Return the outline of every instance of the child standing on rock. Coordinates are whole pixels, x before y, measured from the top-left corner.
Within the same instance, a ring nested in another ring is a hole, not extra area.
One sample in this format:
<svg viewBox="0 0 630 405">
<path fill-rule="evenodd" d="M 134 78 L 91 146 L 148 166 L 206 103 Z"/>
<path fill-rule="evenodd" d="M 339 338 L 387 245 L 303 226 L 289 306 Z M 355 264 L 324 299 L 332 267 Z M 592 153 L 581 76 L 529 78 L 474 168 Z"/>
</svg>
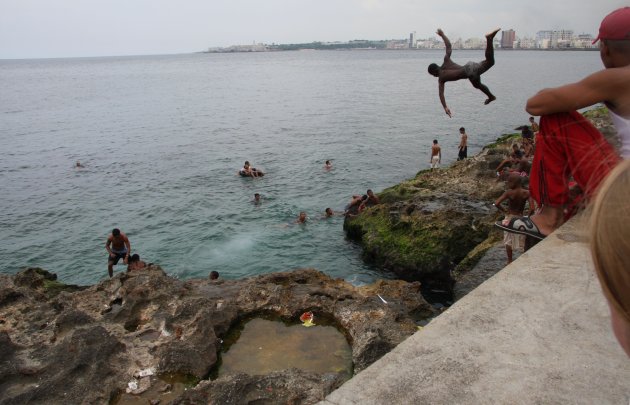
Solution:
<svg viewBox="0 0 630 405">
<path fill-rule="evenodd" d="M 533 213 L 535 205 L 534 201 L 530 195 L 529 190 L 522 188 L 521 176 L 515 173 L 511 173 L 507 180 L 507 190 L 497 199 L 493 205 L 500 211 L 506 214 L 502 222 L 504 224 L 509 223 L 512 218 L 522 216 L 525 208 L 525 204 L 529 201 L 529 214 Z M 508 232 L 504 232 L 504 244 L 506 248 L 507 260 L 508 265 L 513 261 L 513 249 L 523 249 L 525 236 Z M 500 205 L 505 200 L 509 201 L 507 210 Z"/>
</svg>

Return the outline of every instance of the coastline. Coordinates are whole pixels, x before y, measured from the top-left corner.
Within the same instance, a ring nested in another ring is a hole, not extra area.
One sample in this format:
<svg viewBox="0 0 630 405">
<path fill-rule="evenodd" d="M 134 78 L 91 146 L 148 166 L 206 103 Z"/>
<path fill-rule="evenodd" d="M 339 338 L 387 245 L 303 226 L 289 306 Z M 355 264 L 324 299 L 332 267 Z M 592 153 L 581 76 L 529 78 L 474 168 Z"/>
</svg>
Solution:
<svg viewBox="0 0 630 405">
<path fill-rule="evenodd" d="M 496 179 L 494 169 L 518 134 L 504 134 L 476 155 L 435 172 L 421 171 L 415 177 L 383 190 L 379 195 L 383 204 L 375 206 L 345 224 L 348 236 L 361 243 L 367 259 L 396 274 L 404 280 L 382 280 L 360 288 L 312 269 L 274 273 L 234 280 L 178 279 L 168 276 L 158 265 L 130 273 L 123 273 L 90 286 L 64 285 L 53 274 L 41 269 L 30 268 L 13 275 L 0 275 L 0 378 L 7 382 L 0 388 L 0 397 L 12 403 L 27 403 L 40 401 L 63 402 L 117 403 L 128 387 L 134 395 L 141 395 L 153 387 L 162 387 L 166 375 L 176 375 L 189 381 L 188 389 L 178 395 L 175 403 L 222 403 L 237 398 L 258 398 L 276 402 L 315 403 L 346 381 L 341 374 L 333 371 L 324 375 L 292 369 L 254 377 L 241 373 L 212 379 L 208 377 L 219 364 L 222 339 L 236 324 L 247 318 L 271 314 L 286 322 L 293 321 L 306 311 L 313 311 L 317 317 L 328 318 L 345 335 L 352 348 L 352 361 L 355 373 L 368 367 L 440 313 L 439 306 L 430 305 L 422 295 L 447 287 L 451 302 L 457 284 L 467 277 L 466 288 L 470 291 L 494 273 L 488 272 L 471 277 L 488 250 L 497 246 L 500 233 L 491 226 L 498 214 L 488 205 L 504 188 Z M 584 114 L 609 138 L 614 136 L 604 107 Z M 459 289 L 458 298 L 467 292 Z"/>
<path fill-rule="evenodd" d="M 364 258 L 408 281 L 421 281 L 426 299 L 448 305 L 466 294 L 505 265 L 493 265 L 494 270 L 489 273 L 480 269 L 472 271 L 489 249 L 502 245 L 502 233 L 492 225 L 503 216 L 490 204 L 504 192 L 504 182 L 498 182 L 495 169 L 508 153 L 512 143 L 520 141 L 520 133 L 502 134 L 495 142 L 487 145 L 476 155 L 433 172 L 429 169 L 418 172 L 415 177 L 388 188 L 378 194 L 383 204 L 369 208 L 359 216 L 345 221 L 344 228 L 348 237 L 362 245 Z M 598 128 L 613 145 L 617 146 L 616 134 L 605 107 L 599 107 L 587 111 L 583 114 Z M 476 276 L 468 273 L 478 273 L 482 275 Z"/>
</svg>

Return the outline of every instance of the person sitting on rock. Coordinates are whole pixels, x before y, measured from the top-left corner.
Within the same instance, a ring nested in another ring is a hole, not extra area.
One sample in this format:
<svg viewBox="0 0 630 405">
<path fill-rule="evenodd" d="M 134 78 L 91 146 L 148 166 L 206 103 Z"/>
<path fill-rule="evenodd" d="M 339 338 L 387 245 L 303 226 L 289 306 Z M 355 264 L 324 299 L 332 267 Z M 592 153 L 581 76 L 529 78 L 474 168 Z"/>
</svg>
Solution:
<svg viewBox="0 0 630 405">
<path fill-rule="evenodd" d="M 128 268 L 127 266 L 127 271 L 131 271 L 138 270 L 145 268 L 147 265 L 144 261 L 140 260 L 140 256 L 137 254 L 133 254 L 129 259 Z"/>
<path fill-rule="evenodd" d="M 518 144 L 514 143 L 512 146 L 512 152 L 509 157 L 505 159 L 497 166 L 496 170 L 498 175 L 502 171 L 504 167 L 511 167 L 512 165 L 516 165 L 521 161 L 523 157 L 523 153 L 520 149 Z"/>
<path fill-rule="evenodd" d="M 369 207 L 380 204 L 380 200 L 379 199 L 370 188 L 366 191 L 367 198 L 365 201 L 365 207 Z"/>
<path fill-rule="evenodd" d="M 514 218 L 507 226 L 495 222 L 496 227 L 513 232 L 524 234 L 542 240 L 563 224 L 566 219 L 565 210 L 570 198 L 568 185 L 571 176 L 584 193 L 586 200 L 595 197 L 600 184 L 621 160 L 620 156 L 599 131 L 586 118 L 576 111 L 601 102 L 607 106 L 621 142 L 621 156 L 627 159 L 630 155 L 630 7 L 622 7 L 608 14 L 601 23 L 596 41 L 600 41 L 600 57 L 605 68 L 588 76 L 580 81 L 555 88 L 543 89 L 527 101 L 526 110 L 533 115 L 540 115 L 540 130 L 536 137 L 536 148 L 530 178 L 530 189 L 533 197 L 541 208 L 531 217 Z"/>
<path fill-rule="evenodd" d="M 499 177 L 497 178 L 497 182 L 502 181 L 507 181 L 507 180 L 511 174 L 516 174 L 522 178 L 523 187 L 527 185 L 529 179 L 529 175 L 531 168 L 531 163 L 526 159 L 521 159 L 518 163 L 517 167 L 513 169 L 505 169 L 499 172 Z"/>
<path fill-rule="evenodd" d="M 349 217 L 353 217 L 358 215 L 365 208 L 364 201 L 368 199 L 367 195 L 358 196 L 360 195 L 353 195 L 351 200 L 349 204 L 345 208 L 344 216 Z"/>
</svg>

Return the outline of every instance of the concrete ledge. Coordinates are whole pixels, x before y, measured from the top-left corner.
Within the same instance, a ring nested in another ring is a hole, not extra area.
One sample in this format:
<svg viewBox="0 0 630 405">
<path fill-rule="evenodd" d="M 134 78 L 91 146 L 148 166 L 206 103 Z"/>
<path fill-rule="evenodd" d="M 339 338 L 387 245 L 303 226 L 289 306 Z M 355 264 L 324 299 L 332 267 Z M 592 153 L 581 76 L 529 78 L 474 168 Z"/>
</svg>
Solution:
<svg viewBox="0 0 630 405">
<path fill-rule="evenodd" d="M 580 236 L 578 227 L 582 225 L 579 218 L 570 222 L 456 303 L 422 330 L 413 335 L 381 359 L 354 377 L 319 404 L 326 405 L 364 404 L 477 403 L 529 404 L 534 403 L 609 404 L 630 404 L 630 361 L 615 339 L 610 326 L 608 308 L 593 270 L 587 246 Z"/>
</svg>

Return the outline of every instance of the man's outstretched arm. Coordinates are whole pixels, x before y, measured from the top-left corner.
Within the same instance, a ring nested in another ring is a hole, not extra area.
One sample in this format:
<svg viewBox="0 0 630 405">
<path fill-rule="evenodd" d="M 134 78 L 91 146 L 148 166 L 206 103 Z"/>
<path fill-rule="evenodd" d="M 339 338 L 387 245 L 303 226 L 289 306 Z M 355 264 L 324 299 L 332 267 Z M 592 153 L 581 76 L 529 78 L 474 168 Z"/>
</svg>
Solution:
<svg viewBox="0 0 630 405">
<path fill-rule="evenodd" d="M 436 32 L 443 40 L 445 44 L 446 53 L 445 57 L 445 61 L 450 58 L 452 51 L 452 46 L 449 40 L 444 33 L 439 27 Z"/>
<path fill-rule="evenodd" d="M 444 110 L 449 117 L 451 117 L 451 112 L 449 108 L 447 107 L 444 94 L 445 83 L 441 81 L 439 81 L 439 97 Z"/>
</svg>

